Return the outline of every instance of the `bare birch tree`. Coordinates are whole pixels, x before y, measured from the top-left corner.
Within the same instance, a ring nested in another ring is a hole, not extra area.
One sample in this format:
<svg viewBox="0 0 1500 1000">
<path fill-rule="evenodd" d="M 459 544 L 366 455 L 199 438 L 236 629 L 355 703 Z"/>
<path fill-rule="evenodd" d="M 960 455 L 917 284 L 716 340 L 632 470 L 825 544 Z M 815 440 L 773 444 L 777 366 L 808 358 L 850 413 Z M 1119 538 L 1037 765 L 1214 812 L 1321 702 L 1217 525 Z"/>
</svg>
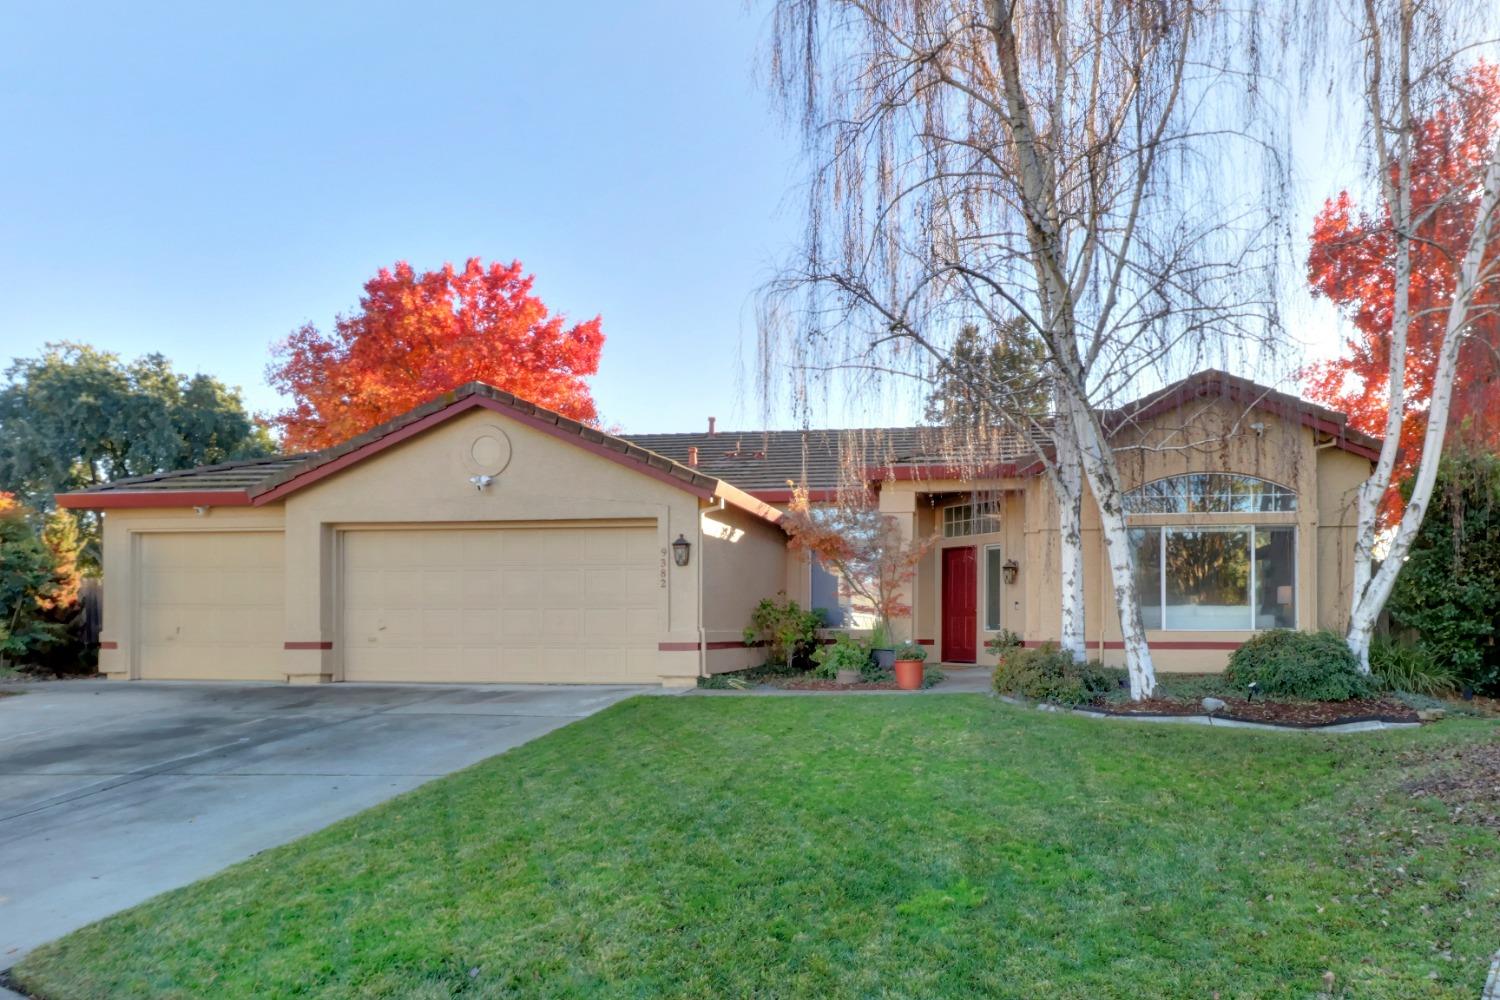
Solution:
<svg viewBox="0 0 1500 1000">
<path fill-rule="evenodd" d="M 1385 206 L 1389 228 L 1394 299 L 1390 317 L 1389 394 L 1383 445 L 1370 477 L 1361 485 L 1357 505 L 1357 533 L 1348 643 L 1367 673 L 1373 632 L 1429 506 L 1443 450 L 1461 345 L 1494 299 L 1500 268 L 1500 140 L 1472 176 L 1459 177 L 1447 191 L 1431 192 L 1433 178 L 1413 176 L 1421 114 L 1457 87 L 1462 73 L 1476 53 L 1496 54 L 1494 37 L 1486 37 L 1498 15 L 1493 4 L 1452 0 L 1352 0 L 1341 7 L 1358 36 L 1344 40 L 1334 33 L 1330 45 L 1353 43 L 1362 56 L 1364 72 L 1359 77 L 1372 184 Z M 1393 487 L 1403 423 L 1407 416 L 1406 373 L 1412 324 L 1413 250 L 1431 216 L 1455 202 L 1477 204 L 1475 228 L 1461 256 L 1446 261 L 1453 271 L 1452 298 L 1437 307 L 1445 312 L 1421 454 L 1402 516 L 1390 534 L 1384 559 L 1377 560 L 1380 506 Z M 1310 16 L 1321 23 L 1327 11 L 1313 9 Z"/>
<path fill-rule="evenodd" d="M 1047 471 L 1058 501 L 1065 640 L 1082 648 L 1081 499 L 1085 482 L 1099 509 L 1133 697 L 1147 697 L 1156 683 L 1136 593 L 1119 471 L 1100 410 L 1169 372 L 1188 373 L 1210 356 L 1221 362 L 1230 343 L 1255 344 L 1274 330 L 1281 143 L 1255 140 L 1255 130 L 1273 128 L 1253 116 L 1258 85 L 1256 19 L 1209 0 L 776 0 L 771 71 L 781 100 L 801 127 L 812 166 L 806 236 L 798 259 L 772 287 L 762 315 L 787 324 L 775 333 L 762 330 L 762 345 L 889 371 L 941 364 L 960 325 L 1023 316 L 1046 347 L 1056 392 Z"/>
</svg>

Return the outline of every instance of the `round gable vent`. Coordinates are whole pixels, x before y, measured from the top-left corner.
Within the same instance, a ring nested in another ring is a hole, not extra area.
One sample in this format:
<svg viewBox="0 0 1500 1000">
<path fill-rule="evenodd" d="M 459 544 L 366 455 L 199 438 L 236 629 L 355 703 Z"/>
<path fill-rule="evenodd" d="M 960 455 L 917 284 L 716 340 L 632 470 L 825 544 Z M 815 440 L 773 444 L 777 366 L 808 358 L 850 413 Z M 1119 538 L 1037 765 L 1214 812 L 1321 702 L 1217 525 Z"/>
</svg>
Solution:
<svg viewBox="0 0 1500 1000">
<path fill-rule="evenodd" d="M 469 471 L 477 475 L 493 477 L 499 475 L 507 467 L 512 455 L 511 445 L 508 437 L 500 427 L 493 425 L 485 425 L 473 434 L 463 454 L 464 464 Z"/>
</svg>

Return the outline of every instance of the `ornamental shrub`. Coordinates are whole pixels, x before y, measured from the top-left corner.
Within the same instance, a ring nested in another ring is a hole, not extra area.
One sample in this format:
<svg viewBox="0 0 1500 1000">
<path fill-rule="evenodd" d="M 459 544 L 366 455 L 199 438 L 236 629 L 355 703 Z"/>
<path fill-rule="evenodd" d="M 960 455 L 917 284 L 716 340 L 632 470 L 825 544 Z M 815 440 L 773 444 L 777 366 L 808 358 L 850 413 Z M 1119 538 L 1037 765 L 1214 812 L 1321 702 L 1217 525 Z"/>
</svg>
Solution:
<svg viewBox="0 0 1500 1000">
<path fill-rule="evenodd" d="M 1386 637 L 1377 637 L 1370 650 L 1371 672 L 1385 690 L 1434 697 L 1450 694 L 1458 687 L 1458 678 L 1454 668 L 1439 662 L 1431 650 L 1423 645 L 1402 643 Z"/>
<path fill-rule="evenodd" d="M 1428 510 L 1386 607 L 1394 630 L 1431 656 L 1437 668 L 1451 670 L 1459 684 L 1484 692 L 1500 693 L 1500 592 L 1500 456 L 1459 453 L 1443 458 Z"/>
<path fill-rule="evenodd" d="M 1123 672 L 1106 668 L 1096 660 L 1076 664 L 1071 654 L 1051 642 L 1029 650 L 1017 644 L 998 649 L 998 662 L 993 675 L 993 686 L 997 693 L 1060 705 L 1073 706 L 1088 703 L 1118 687 Z"/>
<path fill-rule="evenodd" d="M 866 680 L 872 668 L 872 661 L 869 651 L 862 643 L 845 633 L 839 633 L 836 637 L 834 643 L 822 646 L 811 655 L 815 665 L 813 675 L 827 679 L 834 679 L 839 670 L 859 671 Z"/>
<path fill-rule="evenodd" d="M 821 615 L 815 611 L 802 609 L 799 604 L 782 592 L 774 598 L 762 599 L 752 612 L 750 625 L 743 630 L 744 640 L 748 643 L 765 643 L 768 662 L 800 666 L 804 666 L 817 645 L 817 631 L 823 624 Z"/>
<path fill-rule="evenodd" d="M 1231 654 L 1225 673 L 1225 681 L 1241 691 L 1254 681 L 1258 686 L 1258 693 L 1265 696 L 1324 701 L 1340 701 L 1369 696 L 1375 692 L 1376 682 L 1359 672 L 1358 664 L 1342 636 L 1330 631 L 1308 632 L 1280 629 L 1260 633 L 1246 642 Z"/>
</svg>

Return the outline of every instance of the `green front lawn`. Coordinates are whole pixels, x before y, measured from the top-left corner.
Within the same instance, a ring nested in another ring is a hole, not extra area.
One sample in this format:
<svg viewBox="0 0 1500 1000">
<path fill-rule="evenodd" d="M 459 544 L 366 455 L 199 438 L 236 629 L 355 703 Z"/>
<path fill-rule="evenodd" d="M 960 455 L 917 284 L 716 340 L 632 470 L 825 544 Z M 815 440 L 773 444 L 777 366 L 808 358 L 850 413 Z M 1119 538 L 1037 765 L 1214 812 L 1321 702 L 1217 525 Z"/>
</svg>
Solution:
<svg viewBox="0 0 1500 1000">
<path fill-rule="evenodd" d="M 50 1000 L 91 997 L 959 997 L 1315 997 L 1331 971 L 1336 996 L 1475 998 L 1500 940 L 1500 829 L 1451 820 L 1449 807 L 1400 786 L 1498 733 L 1492 723 L 1454 719 L 1421 731 L 1332 737 L 1094 721 L 1018 709 L 974 695 L 816 698 L 640 698 L 36 950 L 15 972 L 21 983 Z"/>
</svg>

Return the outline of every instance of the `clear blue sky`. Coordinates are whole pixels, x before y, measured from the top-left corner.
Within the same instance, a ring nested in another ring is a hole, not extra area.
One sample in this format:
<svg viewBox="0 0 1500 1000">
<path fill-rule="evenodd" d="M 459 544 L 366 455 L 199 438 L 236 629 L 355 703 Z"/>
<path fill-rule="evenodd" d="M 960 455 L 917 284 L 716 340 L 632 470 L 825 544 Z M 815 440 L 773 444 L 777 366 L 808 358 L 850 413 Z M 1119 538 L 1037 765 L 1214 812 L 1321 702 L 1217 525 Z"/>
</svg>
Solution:
<svg viewBox="0 0 1500 1000">
<path fill-rule="evenodd" d="M 753 294 L 796 237 L 796 142 L 772 114 L 757 72 L 766 12 L 731 1 L 649 0 L 624 4 L 453 3 L 430 11 L 409 3 L 11 4 L 0 50 L 0 360 L 33 353 L 47 340 L 76 339 L 129 356 L 160 350 L 185 371 L 204 370 L 242 387 L 253 410 L 275 410 L 279 401 L 262 379 L 270 344 L 306 321 L 327 329 L 336 312 L 354 307 L 364 279 L 400 258 L 422 269 L 471 256 L 524 262 L 544 302 L 576 319 L 602 314 L 607 341 L 594 393 L 606 420 L 632 431 L 694 429 L 712 412 L 726 427 L 762 425 L 754 383 Z"/>
<path fill-rule="evenodd" d="M 606 420 L 636 431 L 696 428 L 710 412 L 729 424 L 756 424 L 751 297 L 792 238 L 795 147 L 757 86 L 757 56 L 765 15 L 734 2 L 653 1 L 624 4 L 454 3 L 428 11 L 410 3 L 14 5 L 0 45 L 0 358 L 31 354 L 48 340 L 77 339 L 130 356 L 158 349 L 185 370 L 204 370 L 240 386 L 256 410 L 279 405 L 262 378 L 269 344 L 308 320 L 326 329 L 336 312 L 354 307 L 363 281 L 398 258 L 423 268 L 470 256 L 523 262 L 548 306 L 580 319 L 602 314 L 607 341 L 594 391 Z"/>
</svg>

